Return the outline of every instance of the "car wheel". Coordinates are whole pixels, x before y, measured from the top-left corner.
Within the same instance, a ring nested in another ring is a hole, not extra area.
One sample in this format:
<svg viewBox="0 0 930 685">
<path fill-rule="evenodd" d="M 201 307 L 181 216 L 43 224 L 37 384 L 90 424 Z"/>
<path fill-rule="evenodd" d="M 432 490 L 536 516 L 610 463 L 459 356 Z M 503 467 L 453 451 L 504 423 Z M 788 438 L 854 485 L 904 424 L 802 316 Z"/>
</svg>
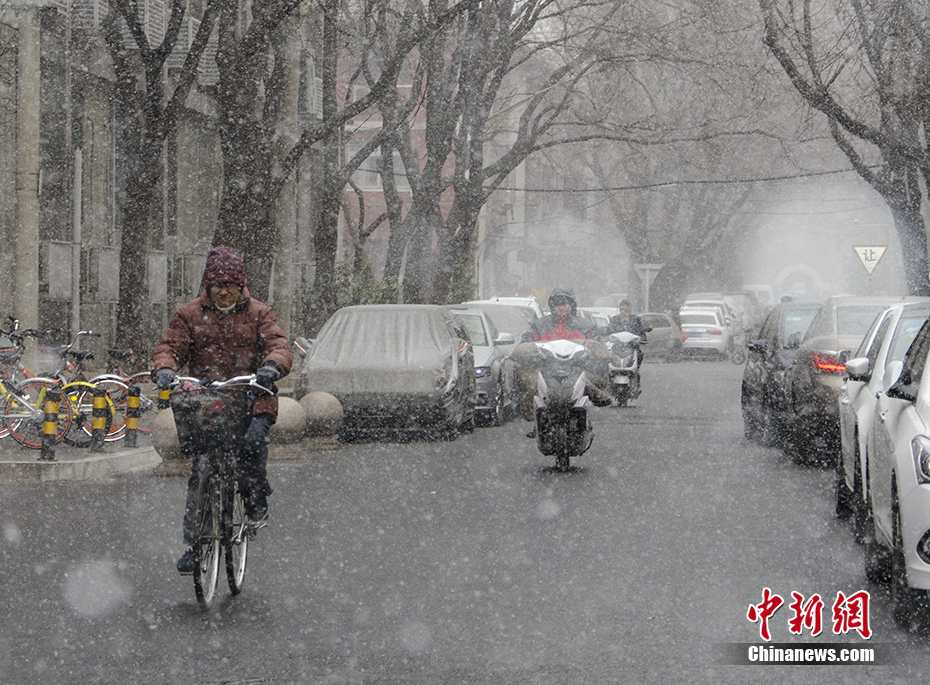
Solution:
<svg viewBox="0 0 930 685">
<path fill-rule="evenodd" d="M 861 471 L 861 461 L 857 458 L 855 467 L 853 501 L 853 521 L 854 539 L 859 544 L 863 544 L 867 543 L 872 532 L 867 526 L 868 516 L 867 518 L 868 511 L 864 500 Z"/>
<path fill-rule="evenodd" d="M 926 592 L 912 588 L 908 584 L 905 555 L 903 547 L 903 536 L 901 530 L 901 518 L 896 496 L 893 505 L 893 527 L 894 543 L 891 555 L 891 600 L 894 618 L 897 623 L 908 630 L 915 630 L 926 617 L 928 609 Z"/>
<path fill-rule="evenodd" d="M 500 378 L 498 379 L 497 388 L 495 395 L 495 399 L 491 414 L 491 424 L 494 426 L 501 426 L 504 422 L 505 416 L 504 397 L 503 386 Z"/>
<path fill-rule="evenodd" d="M 853 512 L 853 494 L 847 486 L 845 472 L 842 459 L 838 459 L 834 473 L 835 516 L 840 520 L 846 521 L 851 519 Z"/>
<path fill-rule="evenodd" d="M 781 421 L 777 418 L 773 409 L 763 401 L 761 412 L 761 418 L 760 441 L 763 446 L 770 447 L 784 447 L 784 433 Z"/>
<path fill-rule="evenodd" d="M 742 415 L 744 427 L 744 437 L 750 441 L 761 441 L 761 426 L 758 417 L 754 414 L 751 402 L 744 393 L 742 396 L 741 408 L 742 406 Z"/>
</svg>

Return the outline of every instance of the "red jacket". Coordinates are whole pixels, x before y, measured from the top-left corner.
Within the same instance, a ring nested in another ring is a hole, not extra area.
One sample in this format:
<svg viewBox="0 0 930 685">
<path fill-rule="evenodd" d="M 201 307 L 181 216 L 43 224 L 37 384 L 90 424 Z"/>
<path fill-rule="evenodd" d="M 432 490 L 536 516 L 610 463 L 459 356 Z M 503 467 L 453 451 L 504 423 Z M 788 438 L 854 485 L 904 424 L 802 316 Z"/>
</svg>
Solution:
<svg viewBox="0 0 930 685">
<path fill-rule="evenodd" d="M 231 311 L 223 312 L 216 308 L 205 292 L 196 299 L 179 307 L 172 317 L 165 332 L 152 357 L 152 374 L 165 367 L 178 372 L 185 364 L 191 376 L 221 380 L 254 372 L 265 363 L 273 362 L 284 376 L 290 372 L 293 359 L 288 339 L 278 324 L 272 307 L 250 297 L 248 289 L 244 287 L 236 304 Z M 277 417 L 278 400 L 276 396 L 257 398 L 253 414 L 267 413 Z"/>
</svg>

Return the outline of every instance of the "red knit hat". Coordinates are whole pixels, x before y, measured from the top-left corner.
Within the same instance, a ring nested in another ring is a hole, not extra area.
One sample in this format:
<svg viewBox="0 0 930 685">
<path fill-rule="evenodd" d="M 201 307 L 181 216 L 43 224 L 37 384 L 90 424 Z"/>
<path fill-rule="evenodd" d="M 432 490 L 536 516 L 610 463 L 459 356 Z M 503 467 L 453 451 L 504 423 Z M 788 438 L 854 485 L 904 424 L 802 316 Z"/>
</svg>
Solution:
<svg viewBox="0 0 930 685">
<path fill-rule="evenodd" d="M 232 283 L 244 287 L 246 282 L 244 263 L 240 254 L 234 248 L 227 246 L 219 246 L 210 250 L 207 256 L 204 274 L 204 284 L 205 288 L 225 283 Z"/>
</svg>

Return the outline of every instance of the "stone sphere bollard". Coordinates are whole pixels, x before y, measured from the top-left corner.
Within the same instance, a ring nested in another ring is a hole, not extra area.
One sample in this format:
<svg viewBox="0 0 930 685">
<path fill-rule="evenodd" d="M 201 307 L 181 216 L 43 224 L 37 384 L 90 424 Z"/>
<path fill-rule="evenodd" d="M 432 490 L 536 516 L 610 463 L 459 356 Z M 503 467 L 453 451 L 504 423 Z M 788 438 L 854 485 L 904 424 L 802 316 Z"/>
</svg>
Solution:
<svg viewBox="0 0 930 685">
<path fill-rule="evenodd" d="M 306 435 L 311 437 L 334 436 L 341 429 L 344 415 L 342 406 L 338 399 L 329 393 L 316 391 L 309 393 L 300 399 L 299 403 L 306 412 L 307 420 Z"/>
<path fill-rule="evenodd" d="M 279 396 L 278 401 L 278 415 L 275 424 L 270 428 L 268 436 L 271 443 L 285 444 L 299 441 L 305 433 L 308 420 L 306 412 L 303 406 L 291 397 Z"/>
</svg>

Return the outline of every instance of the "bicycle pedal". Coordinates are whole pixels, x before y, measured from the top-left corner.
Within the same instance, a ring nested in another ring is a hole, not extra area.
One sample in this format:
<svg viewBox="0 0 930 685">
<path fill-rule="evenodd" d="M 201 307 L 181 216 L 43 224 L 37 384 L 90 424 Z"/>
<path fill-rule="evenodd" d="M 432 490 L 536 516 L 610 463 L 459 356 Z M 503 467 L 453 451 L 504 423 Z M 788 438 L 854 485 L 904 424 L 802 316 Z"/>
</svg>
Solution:
<svg viewBox="0 0 930 685">
<path fill-rule="evenodd" d="M 253 535 L 259 530 L 268 526 L 267 520 L 262 520 L 255 522 L 249 522 L 248 526 L 249 532 Z"/>
</svg>

